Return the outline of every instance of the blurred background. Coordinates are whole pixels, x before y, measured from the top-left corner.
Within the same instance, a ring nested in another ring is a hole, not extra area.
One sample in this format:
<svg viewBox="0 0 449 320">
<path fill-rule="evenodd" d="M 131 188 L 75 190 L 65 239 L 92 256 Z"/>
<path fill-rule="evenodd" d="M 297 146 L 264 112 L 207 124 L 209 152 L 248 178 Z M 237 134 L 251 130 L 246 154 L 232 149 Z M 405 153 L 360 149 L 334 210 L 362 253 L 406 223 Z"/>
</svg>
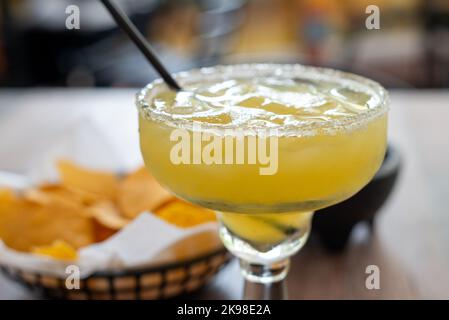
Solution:
<svg viewBox="0 0 449 320">
<path fill-rule="evenodd" d="M 443 88 L 449 86 L 449 1 L 443 0 L 196 0 L 116 0 L 155 47 L 162 59 L 173 72 L 201 66 L 242 62 L 294 62 L 338 68 L 361 74 L 379 81 L 387 87 L 402 88 Z M 0 85 L 6 87 L 52 86 L 89 87 L 141 87 L 157 76 L 137 50 L 117 27 L 99 1 L 83 0 L 1 0 L 0 17 Z M 66 30 L 64 9 L 73 3 L 80 8 L 80 30 Z M 380 8 L 380 30 L 366 30 L 365 21 L 369 14 L 365 12 L 366 7 L 373 4 Z"/>
</svg>

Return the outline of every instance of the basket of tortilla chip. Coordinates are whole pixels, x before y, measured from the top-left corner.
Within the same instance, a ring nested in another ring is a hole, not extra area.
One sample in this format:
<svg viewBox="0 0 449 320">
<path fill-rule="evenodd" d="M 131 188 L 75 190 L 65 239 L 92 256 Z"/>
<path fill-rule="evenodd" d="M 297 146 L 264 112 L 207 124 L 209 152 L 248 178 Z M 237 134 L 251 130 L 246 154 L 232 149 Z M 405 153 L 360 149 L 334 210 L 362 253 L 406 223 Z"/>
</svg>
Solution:
<svg viewBox="0 0 449 320">
<path fill-rule="evenodd" d="M 158 299 L 171 297 L 197 289 L 215 274 L 230 258 L 220 241 L 216 232 L 217 226 L 213 212 L 190 204 L 174 197 L 159 185 L 147 170 L 143 168 L 124 176 L 82 168 L 68 161 L 59 161 L 57 167 L 61 182 L 43 184 L 19 190 L 0 188 L 0 269 L 10 278 L 48 297 L 70 299 Z"/>
</svg>

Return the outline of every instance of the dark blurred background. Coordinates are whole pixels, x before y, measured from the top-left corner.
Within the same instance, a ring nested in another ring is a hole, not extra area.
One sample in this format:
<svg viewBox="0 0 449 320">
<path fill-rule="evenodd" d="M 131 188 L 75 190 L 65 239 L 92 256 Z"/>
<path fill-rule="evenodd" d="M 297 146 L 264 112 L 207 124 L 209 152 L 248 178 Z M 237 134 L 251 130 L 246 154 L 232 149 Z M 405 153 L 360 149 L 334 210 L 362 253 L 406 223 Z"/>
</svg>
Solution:
<svg viewBox="0 0 449 320">
<path fill-rule="evenodd" d="M 389 87 L 442 88 L 449 87 L 449 0 L 200 0 L 116 0 L 155 47 L 161 58 L 172 72 L 208 65 L 247 62 L 264 62 L 299 63 L 332 67 L 358 73 L 377 80 Z M 0 85 L 6 87 L 55 86 L 70 86 L 75 87 L 104 86 L 141 87 L 156 77 L 155 73 L 137 50 L 115 25 L 99 0 L 0 0 Z M 67 30 L 65 24 L 67 6 L 73 4 L 79 6 L 81 19 L 80 30 Z M 368 5 L 377 5 L 380 9 L 380 30 L 367 30 L 364 23 L 368 15 L 365 10 Z"/>
</svg>

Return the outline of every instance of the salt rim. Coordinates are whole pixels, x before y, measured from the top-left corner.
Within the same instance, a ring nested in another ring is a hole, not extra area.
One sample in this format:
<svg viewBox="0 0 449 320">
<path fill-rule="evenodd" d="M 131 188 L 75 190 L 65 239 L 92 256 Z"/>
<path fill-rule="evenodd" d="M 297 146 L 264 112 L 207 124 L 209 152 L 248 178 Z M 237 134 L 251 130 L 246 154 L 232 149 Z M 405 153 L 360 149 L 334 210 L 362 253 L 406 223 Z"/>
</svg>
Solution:
<svg viewBox="0 0 449 320">
<path fill-rule="evenodd" d="M 318 133 L 325 134 L 335 134 L 340 131 L 351 131 L 361 127 L 383 115 L 388 111 L 390 101 L 388 91 L 378 83 L 367 78 L 350 73 L 328 68 L 306 66 L 299 64 L 237 64 L 235 65 L 220 65 L 180 72 L 172 75 L 182 85 L 208 80 L 228 80 L 234 78 L 249 78 L 269 76 L 276 76 L 289 79 L 294 78 L 309 80 L 324 80 L 367 93 L 377 100 L 375 105 L 360 114 L 350 115 L 342 119 L 337 119 L 323 122 L 319 121 L 299 121 L 297 125 L 289 124 L 274 128 L 258 125 L 244 126 L 232 124 L 201 123 L 201 130 L 220 135 L 229 135 L 229 129 L 238 129 L 249 135 L 257 134 L 259 130 L 273 130 L 277 136 L 311 136 Z M 183 118 L 178 118 L 172 114 L 158 110 L 149 103 L 158 89 L 170 90 L 163 83 L 162 79 L 155 79 L 136 94 L 136 105 L 141 116 L 147 120 L 161 122 L 168 126 L 190 130 L 194 130 L 194 125 L 198 122 Z"/>
</svg>

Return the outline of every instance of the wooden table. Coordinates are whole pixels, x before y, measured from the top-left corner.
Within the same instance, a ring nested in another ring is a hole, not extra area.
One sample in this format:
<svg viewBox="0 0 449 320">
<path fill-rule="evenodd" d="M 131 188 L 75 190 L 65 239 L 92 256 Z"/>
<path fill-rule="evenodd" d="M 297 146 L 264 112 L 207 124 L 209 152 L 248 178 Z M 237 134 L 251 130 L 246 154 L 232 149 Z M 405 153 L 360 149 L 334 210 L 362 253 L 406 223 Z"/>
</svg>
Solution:
<svg viewBox="0 0 449 320">
<path fill-rule="evenodd" d="M 342 255 L 328 255 L 313 238 L 300 253 L 294 257 L 288 279 L 289 296 L 293 299 L 376 299 L 403 298 L 408 299 L 449 298 L 449 91 L 411 91 L 391 91 L 392 102 L 389 127 L 390 141 L 401 151 L 404 165 L 399 181 L 387 204 L 383 207 L 378 217 L 374 235 L 370 238 L 363 228 L 355 229 L 349 248 Z M 67 139 L 78 141 L 76 157 L 85 162 L 89 159 L 97 164 L 123 169 L 132 168 L 141 162 L 138 149 L 136 112 L 133 106 L 133 96 L 136 90 L 122 89 L 80 90 L 41 90 L 0 90 L 0 169 L 36 175 L 36 171 L 45 171 L 52 158 L 72 152 L 65 147 Z M 189 298 L 211 299 L 215 298 L 232 299 L 241 297 L 242 282 L 237 263 L 233 260 L 210 284 Z M 36 298 L 26 291 L 0 276 L 0 299 Z M 375 264 L 380 268 L 380 290 L 369 290 L 365 288 L 366 266 Z M 103 142 L 100 150 L 89 149 L 81 141 L 88 141 L 90 136 L 96 142 Z M 79 135 L 80 127 L 86 136 Z"/>
</svg>

